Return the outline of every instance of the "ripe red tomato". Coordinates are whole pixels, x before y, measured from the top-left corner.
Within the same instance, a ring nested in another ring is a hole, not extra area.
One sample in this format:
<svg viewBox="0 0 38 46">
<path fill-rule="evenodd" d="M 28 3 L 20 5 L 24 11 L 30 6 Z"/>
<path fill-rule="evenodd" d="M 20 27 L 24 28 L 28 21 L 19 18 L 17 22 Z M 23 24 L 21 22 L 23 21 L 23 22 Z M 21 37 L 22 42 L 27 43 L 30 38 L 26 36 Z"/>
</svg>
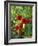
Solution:
<svg viewBox="0 0 38 46">
<path fill-rule="evenodd" d="M 29 19 L 31 23 L 32 19 L 32 18 Z"/>
<path fill-rule="evenodd" d="M 21 20 L 21 23 L 25 23 L 25 19 L 23 17 Z"/>
<path fill-rule="evenodd" d="M 20 23 L 27 24 L 27 22 L 25 18 L 22 18 L 21 21 L 22 22 Z"/>
<path fill-rule="evenodd" d="M 17 24 L 19 25 L 19 29 L 20 31 L 23 27 L 23 24 L 21 23 Z"/>
<path fill-rule="evenodd" d="M 31 22 L 30 21 L 30 19 L 27 19 L 27 23 Z"/>
<path fill-rule="evenodd" d="M 16 30 L 20 29 L 19 28 L 18 24 L 16 27 Z"/>
<path fill-rule="evenodd" d="M 22 17 L 18 15 L 16 17 L 17 20 L 21 20 Z"/>
<path fill-rule="evenodd" d="M 16 26 L 16 30 L 21 30 L 23 28 L 23 24 L 20 23 Z"/>
</svg>

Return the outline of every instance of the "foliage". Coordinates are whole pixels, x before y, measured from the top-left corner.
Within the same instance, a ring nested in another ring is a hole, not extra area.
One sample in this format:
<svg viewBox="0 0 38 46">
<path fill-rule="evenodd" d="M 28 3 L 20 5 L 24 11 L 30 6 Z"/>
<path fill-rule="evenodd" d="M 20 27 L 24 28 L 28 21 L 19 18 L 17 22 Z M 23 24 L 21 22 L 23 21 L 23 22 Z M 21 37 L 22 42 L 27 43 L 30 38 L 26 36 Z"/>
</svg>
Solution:
<svg viewBox="0 0 38 46">
<path fill-rule="evenodd" d="M 24 18 L 31 18 L 32 20 L 32 7 L 30 6 L 12 6 L 11 4 L 10 8 L 10 12 L 11 22 L 11 38 L 20 38 L 31 37 L 32 35 L 32 22 L 25 25 L 24 29 L 22 29 L 21 34 L 22 35 L 18 35 L 15 29 L 15 27 L 19 22 L 19 20 L 16 20 L 16 15 L 19 15 L 23 17 Z"/>
</svg>

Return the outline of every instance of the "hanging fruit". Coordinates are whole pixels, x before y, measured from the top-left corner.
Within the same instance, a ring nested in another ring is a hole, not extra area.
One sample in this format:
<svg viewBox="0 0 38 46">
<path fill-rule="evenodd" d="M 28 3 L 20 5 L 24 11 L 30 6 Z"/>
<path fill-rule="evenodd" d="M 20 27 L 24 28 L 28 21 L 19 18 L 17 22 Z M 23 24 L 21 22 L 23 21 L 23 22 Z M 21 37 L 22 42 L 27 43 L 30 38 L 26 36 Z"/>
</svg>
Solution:
<svg viewBox="0 0 38 46">
<path fill-rule="evenodd" d="M 20 22 L 24 24 L 27 24 L 27 20 L 24 18 L 22 18 Z"/>
<path fill-rule="evenodd" d="M 21 30 L 23 28 L 23 24 L 21 23 L 20 23 L 16 26 L 16 30 Z"/>
<path fill-rule="evenodd" d="M 19 30 L 19 26 L 17 24 L 16 29 L 17 30 Z"/>
<path fill-rule="evenodd" d="M 16 18 L 16 20 L 21 20 L 22 17 L 19 15 L 17 15 Z"/>
<path fill-rule="evenodd" d="M 23 25 L 24 24 L 20 23 L 17 25 L 19 26 L 19 30 L 22 30 L 23 29 Z"/>
<path fill-rule="evenodd" d="M 28 18 L 27 20 L 27 24 L 28 23 L 32 21 L 31 18 Z"/>
</svg>

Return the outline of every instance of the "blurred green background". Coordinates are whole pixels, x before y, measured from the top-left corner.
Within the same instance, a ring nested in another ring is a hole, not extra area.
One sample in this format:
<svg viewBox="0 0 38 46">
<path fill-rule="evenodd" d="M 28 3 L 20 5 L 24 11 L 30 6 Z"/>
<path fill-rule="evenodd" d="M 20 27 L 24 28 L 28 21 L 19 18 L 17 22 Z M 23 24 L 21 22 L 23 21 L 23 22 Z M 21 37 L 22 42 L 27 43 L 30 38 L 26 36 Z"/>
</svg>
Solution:
<svg viewBox="0 0 38 46">
<path fill-rule="evenodd" d="M 32 20 L 32 6 L 17 6 L 13 5 L 15 6 L 11 5 L 10 8 L 10 12 L 9 10 L 10 14 L 10 16 L 11 20 L 10 18 L 11 22 L 10 20 L 11 27 L 10 25 L 11 31 L 11 38 L 24 38 L 29 37 L 27 38 L 32 37 L 32 22 L 29 23 L 25 25 L 25 26 L 21 33 L 22 33 L 21 36 L 17 34 L 15 29 L 15 25 L 19 23 L 19 21 L 16 21 L 15 17 L 16 19 L 16 15 L 19 15 L 25 18 L 31 18 Z"/>
</svg>

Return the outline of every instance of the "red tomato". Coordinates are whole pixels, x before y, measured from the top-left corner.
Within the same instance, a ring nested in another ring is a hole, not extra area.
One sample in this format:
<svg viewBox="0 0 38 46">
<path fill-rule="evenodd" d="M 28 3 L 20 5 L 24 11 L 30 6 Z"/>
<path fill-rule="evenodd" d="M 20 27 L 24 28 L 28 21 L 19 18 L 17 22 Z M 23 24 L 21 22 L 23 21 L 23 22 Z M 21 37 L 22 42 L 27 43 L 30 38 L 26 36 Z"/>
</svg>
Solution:
<svg viewBox="0 0 38 46">
<path fill-rule="evenodd" d="M 30 21 L 30 19 L 27 19 L 27 23 L 31 22 Z"/>
<path fill-rule="evenodd" d="M 32 18 L 29 19 L 31 23 L 32 19 Z"/>
<path fill-rule="evenodd" d="M 21 22 L 19 25 L 19 30 L 21 30 L 23 28 L 23 24 Z"/>
<path fill-rule="evenodd" d="M 16 17 L 17 20 L 21 20 L 22 17 L 18 15 Z"/>
<path fill-rule="evenodd" d="M 27 24 L 27 19 L 25 19 L 25 24 Z"/>
<path fill-rule="evenodd" d="M 21 24 L 19 24 L 16 26 L 16 30 L 21 30 L 23 28 L 23 24 L 19 23 Z"/>
<path fill-rule="evenodd" d="M 22 18 L 21 21 L 22 22 L 20 23 L 27 24 L 27 22 L 25 18 Z"/>
<path fill-rule="evenodd" d="M 23 17 L 21 20 L 21 23 L 25 23 L 25 19 Z"/>
<path fill-rule="evenodd" d="M 18 24 L 16 27 L 16 30 L 20 29 L 19 28 Z"/>
</svg>

